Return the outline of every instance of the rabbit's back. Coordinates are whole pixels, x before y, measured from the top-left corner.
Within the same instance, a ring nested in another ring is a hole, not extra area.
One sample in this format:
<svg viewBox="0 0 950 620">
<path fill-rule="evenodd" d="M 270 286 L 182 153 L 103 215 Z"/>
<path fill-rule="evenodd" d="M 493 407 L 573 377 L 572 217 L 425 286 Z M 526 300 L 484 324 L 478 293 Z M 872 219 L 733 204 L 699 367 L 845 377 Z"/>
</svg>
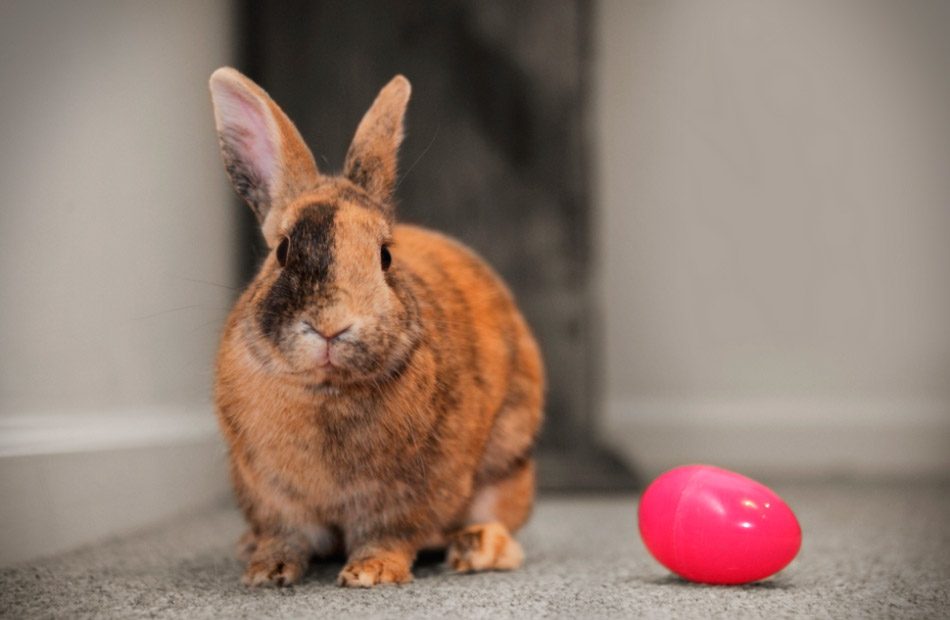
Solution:
<svg viewBox="0 0 950 620">
<path fill-rule="evenodd" d="M 477 457 L 467 463 L 476 463 L 474 481 L 477 488 L 490 487 L 509 478 L 527 480 L 516 494 L 523 498 L 504 508 L 510 516 L 502 519 L 511 530 L 517 529 L 527 517 L 533 497 L 533 451 L 543 414 L 545 383 L 542 357 L 538 345 L 507 287 L 489 266 L 471 250 L 456 240 L 431 230 L 412 226 L 396 226 L 397 249 L 411 272 L 418 274 L 421 297 L 435 305 L 426 324 L 430 342 L 456 359 L 449 366 L 466 375 L 458 390 L 460 395 L 480 404 L 459 421 L 482 430 L 487 423 L 488 436 L 480 434 L 468 444 Z M 442 322 L 440 314 L 450 317 Z"/>
<path fill-rule="evenodd" d="M 414 226 L 400 225 L 395 228 L 394 255 L 424 313 L 422 322 L 431 346 L 450 358 L 441 360 L 461 372 L 469 375 L 479 393 L 464 395 L 482 400 L 487 410 L 497 409 L 500 405 L 520 349 L 536 347 L 508 288 L 490 267 L 474 252 L 453 238 L 431 230 Z"/>
</svg>

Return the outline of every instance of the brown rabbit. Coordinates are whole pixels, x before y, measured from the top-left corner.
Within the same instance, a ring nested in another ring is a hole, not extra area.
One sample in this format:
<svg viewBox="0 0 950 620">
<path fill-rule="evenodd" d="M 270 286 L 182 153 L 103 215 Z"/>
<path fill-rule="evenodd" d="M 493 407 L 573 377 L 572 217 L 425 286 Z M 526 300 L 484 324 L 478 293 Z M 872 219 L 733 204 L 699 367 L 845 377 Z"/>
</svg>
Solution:
<svg viewBox="0 0 950 620">
<path fill-rule="evenodd" d="M 542 415 L 543 372 L 538 347 L 505 285 L 483 261 L 457 241 L 424 229 L 395 223 L 393 193 L 410 83 L 399 75 L 384 87 L 358 127 L 340 176 L 323 175 L 293 124 L 261 88 L 232 68 L 221 68 L 210 79 L 220 145 L 232 184 L 257 215 L 270 253 L 229 316 L 218 355 L 215 396 L 220 426 L 229 446 L 233 485 L 250 528 L 242 539 L 247 563 L 243 581 L 249 585 L 290 585 L 301 579 L 310 558 L 345 551 L 348 559 L 337 581 L 346 587 L 409 582 L 415 553 L 424 548 L 447 548 L 448 563 L 457 571 L 508 570 L 523 563 L 522 550 L 511 534 L 527 520 L 534 498 L 533 446 Z"/>
</svg>

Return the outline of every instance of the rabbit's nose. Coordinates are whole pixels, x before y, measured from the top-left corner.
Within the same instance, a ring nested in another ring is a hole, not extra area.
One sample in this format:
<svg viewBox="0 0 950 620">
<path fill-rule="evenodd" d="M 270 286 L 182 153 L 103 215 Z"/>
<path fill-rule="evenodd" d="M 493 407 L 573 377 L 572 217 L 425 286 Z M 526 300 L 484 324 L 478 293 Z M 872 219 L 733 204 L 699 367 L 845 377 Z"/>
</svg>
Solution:
<svg viewBox="0 0 950 620">
<path fill-rule="evenodd" d="M 331 342 L 338 339 L 352 328 L 352 323 L 340 329 L 314 329 L 314 331 L 328 342 Z"/>
</svg>

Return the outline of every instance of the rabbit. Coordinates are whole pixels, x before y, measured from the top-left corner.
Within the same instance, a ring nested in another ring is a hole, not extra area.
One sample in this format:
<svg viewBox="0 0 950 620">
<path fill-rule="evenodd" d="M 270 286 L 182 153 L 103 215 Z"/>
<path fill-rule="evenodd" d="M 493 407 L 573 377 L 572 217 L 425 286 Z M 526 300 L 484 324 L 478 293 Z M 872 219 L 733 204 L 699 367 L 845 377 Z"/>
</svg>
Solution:
<svg viewBox="0 0 950 620">
<path fill-rule="evenodd" d="M 212 73 L 210 87 L 220 148 L 231 183 L 255 213 L 270 252 L 227 318 L 216 361 L 214 396 L 219 426 L 229 448 L 230 471 L 237 501 L 250 527 L 240 542 L 246 564 L 242 582 L 249 586 L 288 586 L 300 581 L 312 558 L 346 555 L 336 583 L 357 588 L 411 582 L 413 561 L 420 550 L 444 550 L 447 564 L 457 572 L 517 569 L 525 557 L 513 535 L 529 518 L 535 495 L 534 447 L 542 416 L 545 377 L 539 347 L 508 288 L 485 262 L 458 241 L 424 228 L 396 223 L 394 195 L 397 159 L 411 87 L 407 78 L 397 74 L 380 92 L 358 126 L 339 176 L 322 172 L 293 124 L 264 90 L 233 68 L 223 67 Z"/>
</svg>

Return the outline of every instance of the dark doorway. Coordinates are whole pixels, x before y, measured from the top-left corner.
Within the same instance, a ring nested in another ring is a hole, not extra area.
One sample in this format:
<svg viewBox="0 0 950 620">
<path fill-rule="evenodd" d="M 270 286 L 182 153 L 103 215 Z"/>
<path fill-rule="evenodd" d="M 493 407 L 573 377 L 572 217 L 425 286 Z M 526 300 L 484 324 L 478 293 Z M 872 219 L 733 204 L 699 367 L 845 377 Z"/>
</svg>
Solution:
<svg viewBox="0 0 950 620">
<path fill-rule="evenodd" d="M 241 6 L 241 68 L 265 88 L 297 124 L 323 170 L 338 170 L 357 123 L 381 86 L 397 73 L 404 73 L 414 85 L 407 121 L 408 133 L 401 152 L 401 180 L 397 193 L 400 219 L 454 234 L 482 254 L 509 282 L 542 346 L 548 373 L 547 417 L 540 447 L 542 486 L 549 488 L 628 488 L 634 484 L 626 469 L 594 445 L 593 430 L 598 404 L 597 314 L 591 290 L 591 216 L 588 193 L 585 118 L 588 65 L 588 3 L 571 0 L 488 2 L 469 0 L 435 2 L 413 1 L 246 1 Z M 247 242 L 259 236 L 252 218 L 247 217 Z"/>
</svg>

